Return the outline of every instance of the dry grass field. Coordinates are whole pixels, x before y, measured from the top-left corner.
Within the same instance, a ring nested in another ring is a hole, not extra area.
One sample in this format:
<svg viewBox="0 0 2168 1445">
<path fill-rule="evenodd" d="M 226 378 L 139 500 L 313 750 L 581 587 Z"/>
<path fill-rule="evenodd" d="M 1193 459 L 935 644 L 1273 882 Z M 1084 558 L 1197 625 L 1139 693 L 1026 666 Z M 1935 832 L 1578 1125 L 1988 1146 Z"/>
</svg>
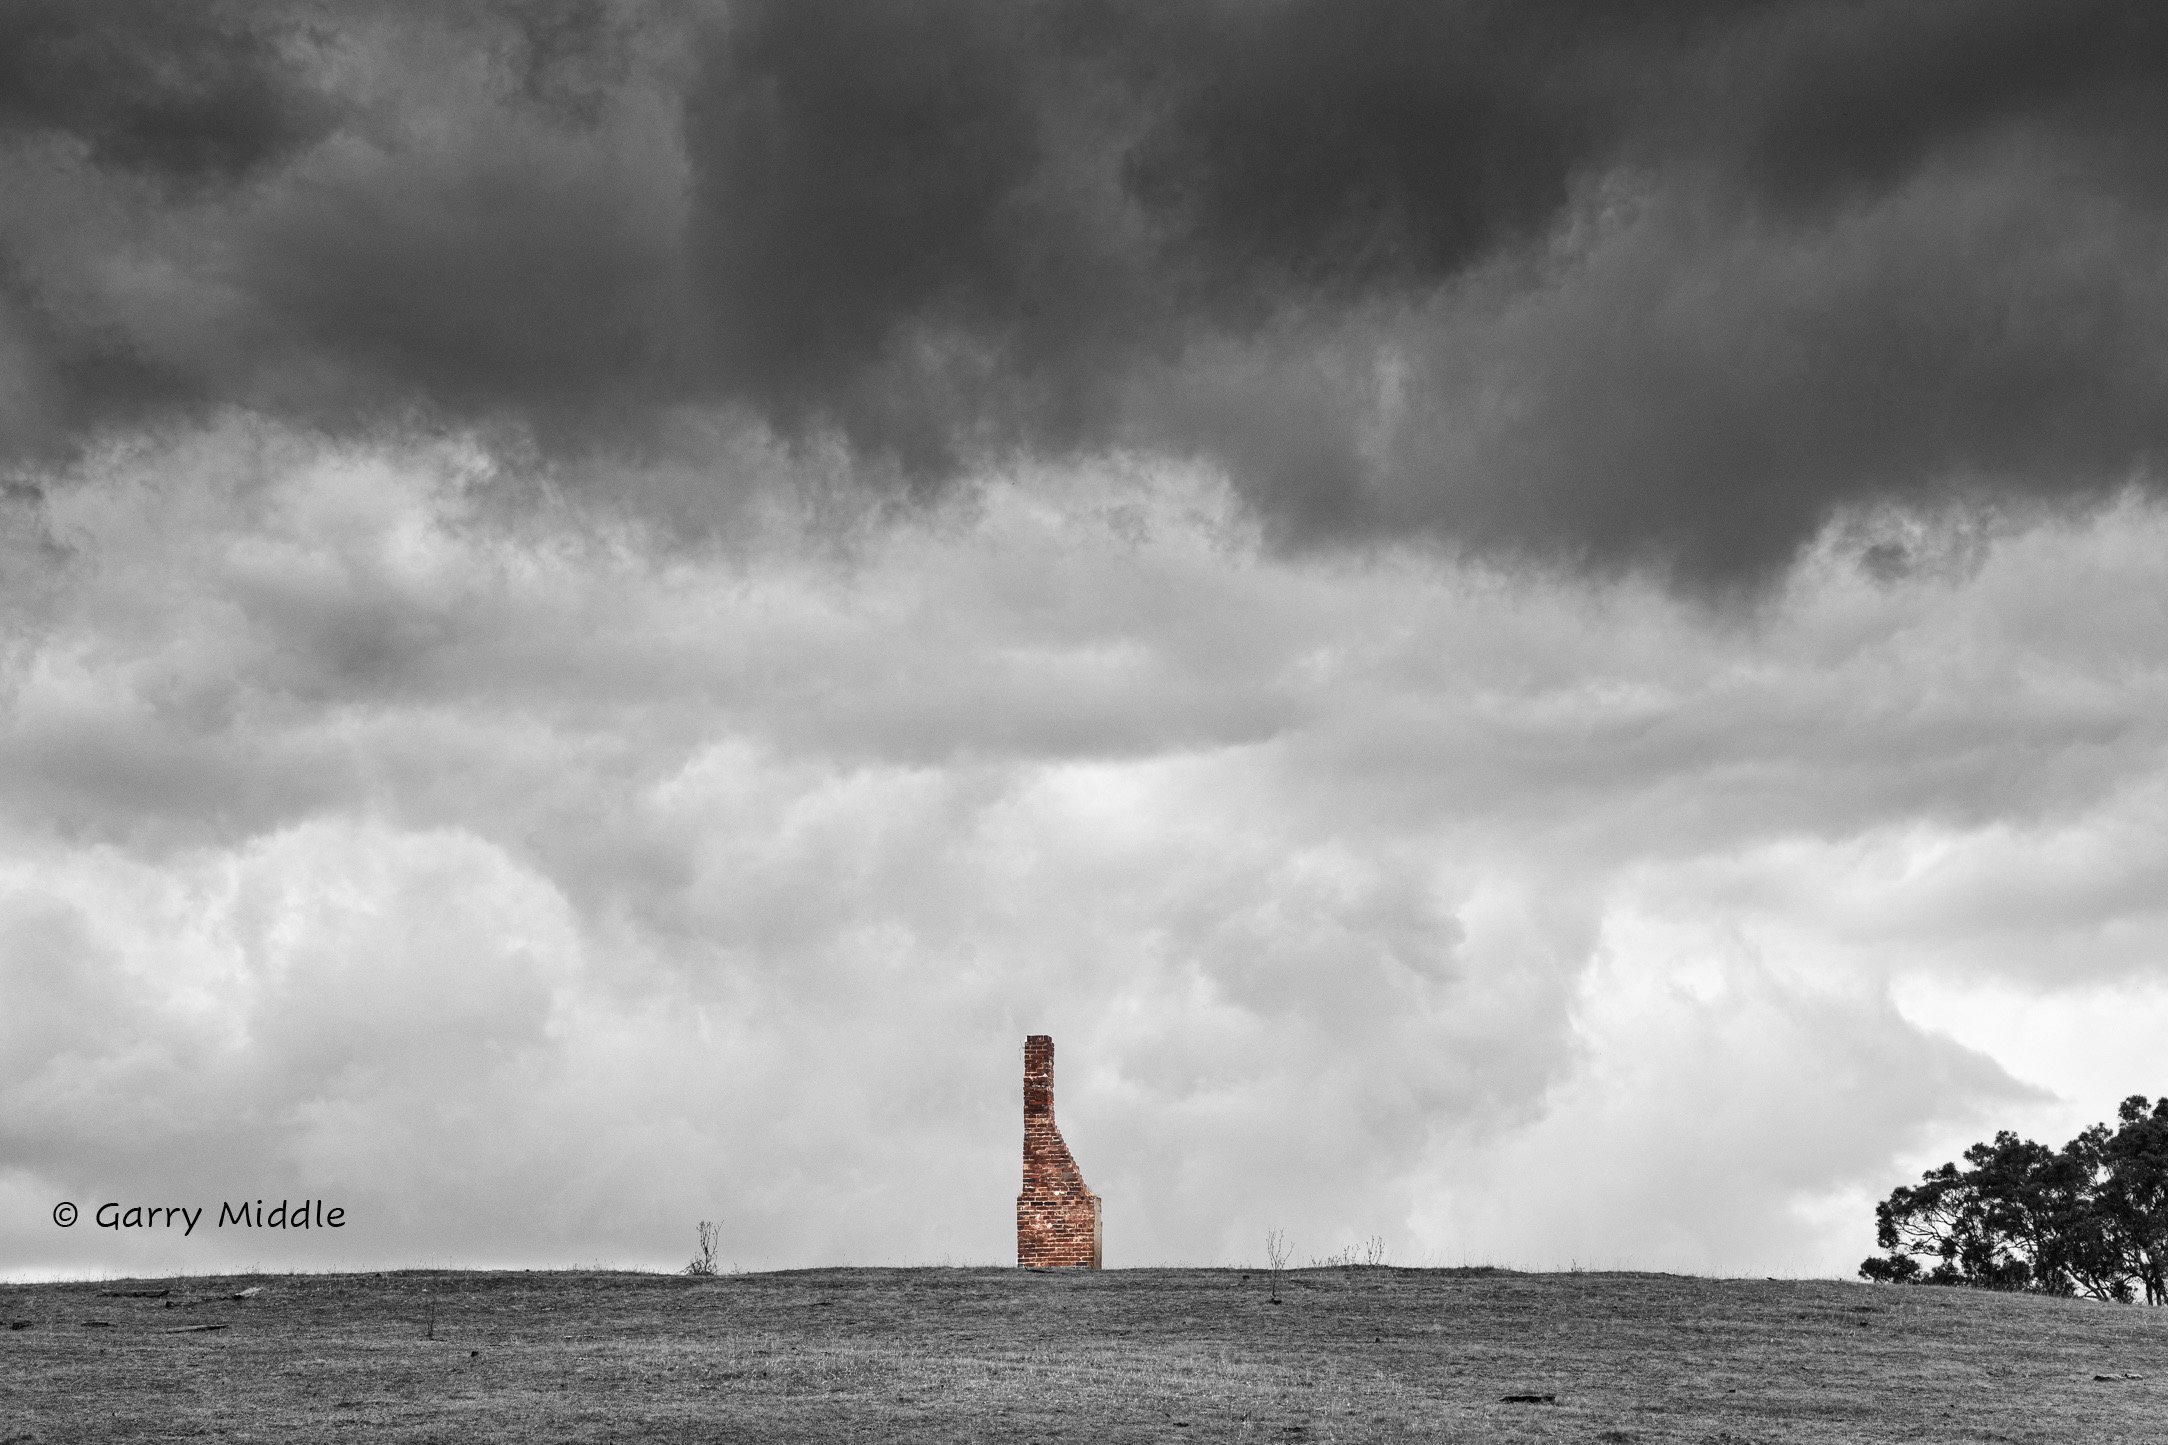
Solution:
<svg viewBox="0 0 2168 1445">
<path fill-rule="evenodd" d="M 1556 1275 L 1354 1268 L 1290 1271 L 1273 1306 L 1263 1274 L 1224 1270 L 1143 1270 L 1060 1276 L 995 1269 L 832 1270 L 697 1278 L 601 1272 L 263 1276 L 0 1286 L 0 1441 L 296 1440 L 589 1441 L 1077 1440 L 1772 1442 L 2168 1441 L 2168 1312 L 1934 1289 L 1596 1273 Z"/>
</svg>

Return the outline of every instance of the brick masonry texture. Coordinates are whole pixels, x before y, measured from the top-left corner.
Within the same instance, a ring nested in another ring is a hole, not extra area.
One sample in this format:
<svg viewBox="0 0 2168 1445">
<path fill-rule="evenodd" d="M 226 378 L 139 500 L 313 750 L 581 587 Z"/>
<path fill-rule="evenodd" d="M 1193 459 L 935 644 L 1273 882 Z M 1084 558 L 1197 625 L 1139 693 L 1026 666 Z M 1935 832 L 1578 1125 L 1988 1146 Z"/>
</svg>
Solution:
<svg viewBox="0 0 2168 1445">
<path fill-rule="evenodd" d="M 1023 1191 L 1017 1202 L 1017 1251 L 1020 1268 L 1101 1268 L 1102 1202 L 1087 1186 L 1056 1125 L 1053 1104 L 1053 1042 L 1050 1036 L 1032 1035 L 1024 1044 L 1024 1116 Z"/>
</svg>

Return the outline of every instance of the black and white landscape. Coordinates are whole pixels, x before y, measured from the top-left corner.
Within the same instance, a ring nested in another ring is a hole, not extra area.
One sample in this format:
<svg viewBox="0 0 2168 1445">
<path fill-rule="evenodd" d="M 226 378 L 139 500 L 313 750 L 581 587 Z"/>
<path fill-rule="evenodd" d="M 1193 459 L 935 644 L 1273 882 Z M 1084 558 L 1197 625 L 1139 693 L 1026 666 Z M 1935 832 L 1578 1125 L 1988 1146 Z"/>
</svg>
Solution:
<svg viewBox="0 0 2168 1445">
<path fill-rule="evenodd" d="M 697 1220 L 719 1220 L 724 1268 L 1011 1259 L 1022 1037 L 1060 1040 L 1062 1129 L 1106 1203 L 1107 1263 L 1253 1263 L 1273 1229 L 1306 1261 L 1377 1238 L 1393 1262 L 1845 1276 L 1874 1246 L 1874 1202 L 2002 1127 L 2056 1142 L 2168 1079 L 2168 8 L 2135 0 L 1668 0 L 4 0 L 0 35 L 0 1275 L 684 1262 Z M 225 1204 L 342 1208 L 338 1230 L 212 1226 Z M 201 1226 L 102 1227 L 105 1204 L 209 1210 Z"/>
</svg>

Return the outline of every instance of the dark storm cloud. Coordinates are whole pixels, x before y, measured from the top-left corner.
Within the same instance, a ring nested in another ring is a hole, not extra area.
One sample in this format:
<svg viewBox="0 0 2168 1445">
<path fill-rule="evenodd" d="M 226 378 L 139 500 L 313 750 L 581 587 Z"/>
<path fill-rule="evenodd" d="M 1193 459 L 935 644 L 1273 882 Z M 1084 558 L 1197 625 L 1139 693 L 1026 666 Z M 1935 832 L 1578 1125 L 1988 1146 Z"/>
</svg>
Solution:
<svg viewBox="0 0 2168 1445">
<path fill-rule="evenodd" d="M 1215 337 L 1250 338 L 1292 312 L 1424 291 L 1498 248 L 1538 235 L 1566 201 L 1572 172 L 1605 140 L 1606 52 L 1632 41 L 1604 8 L 1051 3 L 1019 6 L 962 1 L 875 8 L 817 2 L 739 5 L 714 33 L 692 86 L 687 136 L 699 198 L 694 260 L 715 327 L 723 381 L 791 428 L 826 421 L 916 471 L 954 465 L 958 445 L 1013 440 L 1059 449 L 1107 443 L 1134 422 L 1134 394 Z M 1178 426 L 1165 443 L 1210 441 Z"/>
<path fill-rule="evenodd" d="M 0 9 L 0 146 L 59 154 L 152 186 L 169 200 L 233 183 L 295 154 L 327 133 L 335 120 L 330 107 L 290 60 L 301 36 L 285 22 L 234 4 L 175 6 L 152 0 L 18 0 Z M 123 335 L 83 321 L 14 246 L 0 246 L 0 349 L 32 357 L 18 386 L 29 395 L 0 411 L 9 451 L 115 418 L 135 418 L 204 397 L 207 379 L 144 354 Z M 14 185 L 10 206 L 20 213 L 35 209 L 35 190 Z M 92 228 L 79 239 L 93 253 L 119 239 Z"/>
<path fill-rule="evenodd" d="M 1282 539 L 1297 544 L 1408 534 L 1605 563 L 1670 560 L 1702 580 L 1768 575 L 1847 502 L 2094 493 L 2127 480 L 2168 445 L 2168 283 L 2159 164 L 2168 14 L 2141 4 L 1646 4 L 1263 0 L 664 4 L 544 4 L 16 8 L 0 107 L 22 211 L 7 227 L 0 402 L 19 447 L 182 403 L 231 402 L 334 423 L 391 413 L 525 426 L 563 457 L 649 451 L 687 416 L 738 417 L 794 442 L 841 437 L 866 470 L 927 491 L 1010 449 L 1070 459 L 1115 446 L 1220 461 Z"/>
<path fill-rule="evenodd" d="M 2146 140 L 2168 116 L 2168 24 L 2156 7 L 2108 0 L 2045 8 L 2015 0 L 1976 0 L 1966 4 L 1923 6 L 1898 3 L 1827 4 L 1780 9 L 1717 52 L 1727 76 L 1708 88 L 1747 124 L 1730 133 L 1734 159 L 1770 197 L 1802 205 L 1824 204 L 1848 192 L 1897 185 L 1944 146 L 1976 139 L 2001 127 L 2030 124 L 2050 127 L 2094 148 L 2093 165 L 2158 165 Z"/>
<path fill-rule="evenodd" d="M 281 51 L 298 40 L 275 15 L 233 4 L 170 5 L 154 0 L 16 0 L 0 11 L 0 131 L 54 133 L 75 139 L 97 163 L 184 179 L 232 179 L 305 146 L 329 128 L 328 108 Z"/>
</svg>

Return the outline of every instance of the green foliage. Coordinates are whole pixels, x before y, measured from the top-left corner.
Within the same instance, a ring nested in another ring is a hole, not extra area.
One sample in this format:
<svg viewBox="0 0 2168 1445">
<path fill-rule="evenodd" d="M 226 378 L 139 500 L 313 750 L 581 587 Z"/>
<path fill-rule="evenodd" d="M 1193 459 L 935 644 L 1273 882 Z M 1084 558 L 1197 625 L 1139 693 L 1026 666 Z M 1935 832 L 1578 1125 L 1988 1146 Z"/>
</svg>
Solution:
<svg viewBox="0 0 2168 1445">
<path fill-rule="evenodd" d="M 2119 1107 L 2120 1128 L 2093 1125 L 2057 1151 L 2006 1131 L 1965 1151 L 1966 1169 L 1948 1163 L 1923 1175 L 1919 1185 L 1898 1187 L 1877 1209 L 1878 1243 L 1888 1254 L 1863 1261 L 1859 1274 L 1880 1282 L 1948 1285 L 2127 1301 L 2143 1296 L 2148 1304 L 2168 1303 L 2168 1096 L 2155 1103 L 2134 1095 Z"/>
</svg>

